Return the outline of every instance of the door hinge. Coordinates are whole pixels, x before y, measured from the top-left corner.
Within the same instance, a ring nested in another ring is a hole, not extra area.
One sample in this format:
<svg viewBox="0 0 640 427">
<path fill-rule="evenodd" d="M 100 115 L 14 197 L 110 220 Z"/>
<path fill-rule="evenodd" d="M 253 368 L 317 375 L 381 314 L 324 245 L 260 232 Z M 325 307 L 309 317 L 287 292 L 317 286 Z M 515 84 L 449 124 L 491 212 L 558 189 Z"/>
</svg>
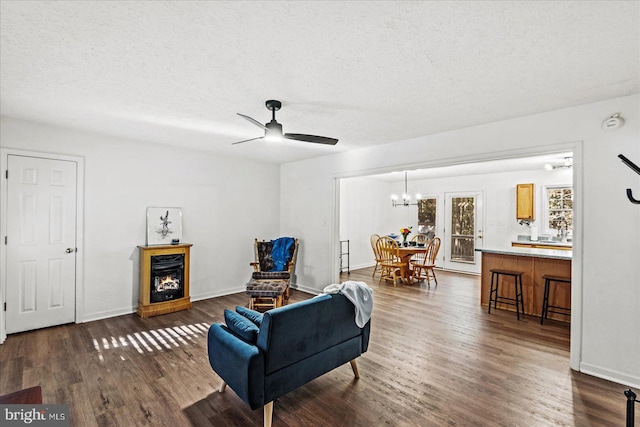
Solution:
<svg viewBox="0 0 640 427">
<path fill-rule="evenodd" d="M 5 176 L 7 180 L 8 178 L 8 168 L 5 173 Z"/>
<path fill-rule="evenodd" d="M 7 306 L 6 302 L 4 302 L 3 307 L 3 308 L 6 313 L 7 307 Z"/>
<path fill-rule="evenodd" d="M 6 245 L 7 245 L 8 239 L 8 238 L 6 235 L 4 240 L 5 244 Z"/>
</svg>

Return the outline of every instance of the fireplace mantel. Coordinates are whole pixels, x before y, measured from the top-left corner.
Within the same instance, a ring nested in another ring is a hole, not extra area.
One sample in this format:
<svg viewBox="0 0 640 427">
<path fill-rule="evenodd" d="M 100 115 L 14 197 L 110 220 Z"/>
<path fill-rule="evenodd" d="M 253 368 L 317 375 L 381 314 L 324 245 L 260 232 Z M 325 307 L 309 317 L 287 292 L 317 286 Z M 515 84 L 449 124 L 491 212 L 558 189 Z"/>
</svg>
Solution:
<svg viewBox="0 0 640 427">
<path fill-rule="evenodd" d="M 140 257 L 140 269 L 139 300 L 137 314 L 143 318 L 164 314 L 191 308 L 192 306 L 190 299 L 189 286 L 190 248 L 193 244 L 178 244 L 176 245 L 166 245 L 138 246 Z M 172 255 L 183 255 L 183 264 L 176 279 L 181 287 L 179 297 L 174 297 L 169 291 L 166 300 L 153 302 L 151 297 L 152 291 L 152 283 L 154 279 L 152 272 L 153 257 L 165 258 Z"/>
</svg>

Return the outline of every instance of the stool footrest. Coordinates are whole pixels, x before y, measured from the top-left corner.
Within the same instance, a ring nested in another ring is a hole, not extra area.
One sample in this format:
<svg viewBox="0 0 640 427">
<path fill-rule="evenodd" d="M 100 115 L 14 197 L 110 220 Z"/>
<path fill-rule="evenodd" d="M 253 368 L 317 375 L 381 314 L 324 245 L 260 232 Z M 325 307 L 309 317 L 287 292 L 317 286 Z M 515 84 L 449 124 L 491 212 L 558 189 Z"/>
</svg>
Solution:
<svg viewBox="0 0 640 427">
<path fill-rule="evenodd" d="M 499 296 L 493 299 L 499 303 L 516 305 L 515 304 L 515 302 L 520 300 L 514 298 Z"/>
</svg>

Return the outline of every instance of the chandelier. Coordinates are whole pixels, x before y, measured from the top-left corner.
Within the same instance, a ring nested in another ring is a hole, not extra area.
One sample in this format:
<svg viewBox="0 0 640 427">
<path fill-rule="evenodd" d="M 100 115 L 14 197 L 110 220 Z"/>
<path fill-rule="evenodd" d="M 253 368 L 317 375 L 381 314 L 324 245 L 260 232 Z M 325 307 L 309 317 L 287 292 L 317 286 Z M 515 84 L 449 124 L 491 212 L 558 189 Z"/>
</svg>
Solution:
<svg viewBox="0 0 640 427">
<path fill-rule="evenodd" d="M 411 197 L 408 193 L 407 186 L 407 176 L 408 174 L 405 170 L 404 185 L 404 192 L 402 195 L 402 200 L 399 200 L 398 196 L 394 194 L 391 195 L 392 205 L 394 207 L 402 206 L 406 207 L 411 206 L 417 206 L 418 202 L 421 198 L 421 194 L 416 194 L 416 202 L 411 204 Z"/>
</svg>

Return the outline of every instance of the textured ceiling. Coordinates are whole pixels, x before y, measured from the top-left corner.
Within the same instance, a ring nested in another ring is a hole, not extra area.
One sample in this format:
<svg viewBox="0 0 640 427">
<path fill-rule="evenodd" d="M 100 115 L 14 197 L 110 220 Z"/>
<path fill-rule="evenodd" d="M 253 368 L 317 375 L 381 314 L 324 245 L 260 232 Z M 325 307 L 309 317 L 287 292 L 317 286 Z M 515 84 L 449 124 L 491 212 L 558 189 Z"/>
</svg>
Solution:
<svg viewBox="0 0 640 427">
<path fill-rule="evenodd" d="M 640 3 L 636 1 L 422 2 L 365 2 L 87 1 L 0 1 L 0 106 L 2 115 L 63 125 L 131 138 L 279 162 L 292 161 L 607 99 L 640 92 Z M 335 147 L 298 142 L 276 143 L 257 141 L 231 146 L 232 142 L 262 135 L 262 130 L 236 115 L 238 111 L 266 124 L 271 115 L 263 106 L 266 99 L 280 99 L 284 106 L 276 115 L 285 132 L 317 134 L 340 139 Z"/>
</svg>

